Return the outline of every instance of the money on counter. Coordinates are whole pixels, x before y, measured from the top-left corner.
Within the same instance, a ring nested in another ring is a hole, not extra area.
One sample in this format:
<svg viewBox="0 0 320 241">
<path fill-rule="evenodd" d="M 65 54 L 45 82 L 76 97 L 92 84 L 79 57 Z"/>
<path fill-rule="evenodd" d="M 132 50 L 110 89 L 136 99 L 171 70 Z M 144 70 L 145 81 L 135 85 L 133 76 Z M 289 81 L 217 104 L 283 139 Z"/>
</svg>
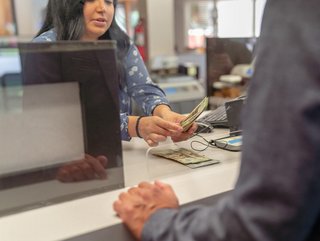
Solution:
<svg viewBox="0 0 320 241">
<path fill-rule="evenodd" d="M 156 151 L 152 153 L 154 155 L 163 157 L 169 159 L 179 162 L 183 164 L 192 164 L 207 161 L 211 160 L 212 159 L 198 154 L 187 149 L 183 148 L 179 148 L 177 149 L 169 149 Z"/>
<path fill-rule="evenodd" d="M 176 149 L 169 149 L 153 151 L 152 155 L 163 157 L 167 159 L 173 160 L 180 163 L 188 166 L 191 168 L 197 168 L 197 167 L 209 165 L 219 163 L 219 161 L 215 160 L 212 159 L 203 155 L 201 155 L 191 150 L 190 150 L 183 148 L 180 148 Z"/>
</svg>

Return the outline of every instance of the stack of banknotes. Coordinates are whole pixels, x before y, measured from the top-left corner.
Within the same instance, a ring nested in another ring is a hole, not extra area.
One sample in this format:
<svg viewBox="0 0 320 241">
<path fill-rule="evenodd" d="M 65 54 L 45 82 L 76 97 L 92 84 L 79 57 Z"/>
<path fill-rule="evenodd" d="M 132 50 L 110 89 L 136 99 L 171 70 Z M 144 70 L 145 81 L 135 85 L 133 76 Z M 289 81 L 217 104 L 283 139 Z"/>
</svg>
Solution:
<svg viewBox="0 0 320 241">
<path fill-rule="evenodd" d="M 184 148 L 179 148 L 175 149 L 155 150 L 152 153 L 153 155 L 163 157 L 167 159 L 173 160 L 187 166 L 191 168 L 196 168 L 204 166 L 206 166 L 219 163 L 219 161 L 215 160 L 212 159 L 203 155 L 201 155 L 191 150 Z"/>
<path fill-rule="evenodd" d="M 187 131 L 191 126 L 193 123 L 207 107 L 208 105 L 208 97 L 205 97 L 193 110 L 186 118 L 185 120 L 184 120 L 180 123 L 183 128 L 183 131 Z"/>
</svg>

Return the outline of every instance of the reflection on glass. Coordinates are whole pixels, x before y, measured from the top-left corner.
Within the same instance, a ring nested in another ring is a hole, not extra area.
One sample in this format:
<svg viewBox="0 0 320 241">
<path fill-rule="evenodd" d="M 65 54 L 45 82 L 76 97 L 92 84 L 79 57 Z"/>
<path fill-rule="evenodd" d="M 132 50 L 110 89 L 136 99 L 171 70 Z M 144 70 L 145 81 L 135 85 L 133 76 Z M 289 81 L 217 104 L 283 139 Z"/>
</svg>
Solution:
<svg viewBox="0 0 320 241">
<path fill-rule="evenodd" d="M 50 204 L 121 187 L 124 185 L 120 131 L 118 95 L 118 82 L 116 68 L 115 43 L 108 41 L 99 41 L 99 43 L 69 41 L 52 43 L 22 43 L 18 45 L 20 55 L 15 57 L 20 60 L 22 71 L 10 71 L 10 68 L 1 69 L 0 108 L 0 216 L 22 210 Z M 2 78 L 10 75 L 11 78 Z"/>
<path fill-rule="evenodd" d="M 58 169 L 56 177 L 58 181 L 65 182 L 76 182 L 88 180 L 99 179 L 107 179 L 107 173 L 106 171 L 108 158 L 104 156 L 99 156 L 95 158 L 87 154 L 83 159 L 73 161 L 62 166 Z"/>
</svg>

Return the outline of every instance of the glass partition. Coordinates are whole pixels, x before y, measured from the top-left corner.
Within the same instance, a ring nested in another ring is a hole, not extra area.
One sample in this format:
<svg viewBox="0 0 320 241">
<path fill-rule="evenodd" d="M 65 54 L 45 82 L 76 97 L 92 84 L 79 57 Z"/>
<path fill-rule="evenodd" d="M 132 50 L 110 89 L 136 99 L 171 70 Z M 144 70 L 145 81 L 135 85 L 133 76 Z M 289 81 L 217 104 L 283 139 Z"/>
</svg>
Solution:
<svg viewBox="0 0 320 241">
<path fill-rule="evenodd" d="M 115 43 L 110 41 L 88 42 L 75 42 L 69 41 L 52 43 L 19 43 L 17 49 L 1 50 L 0 60 L 5 57 L 8 65 L 0 65 L 1 86 L 0 91 L 0 216 L 29 209 L 119 188 L 124 186 L 118 98 L 118 80 L 115 49 Z"/>
</svg>

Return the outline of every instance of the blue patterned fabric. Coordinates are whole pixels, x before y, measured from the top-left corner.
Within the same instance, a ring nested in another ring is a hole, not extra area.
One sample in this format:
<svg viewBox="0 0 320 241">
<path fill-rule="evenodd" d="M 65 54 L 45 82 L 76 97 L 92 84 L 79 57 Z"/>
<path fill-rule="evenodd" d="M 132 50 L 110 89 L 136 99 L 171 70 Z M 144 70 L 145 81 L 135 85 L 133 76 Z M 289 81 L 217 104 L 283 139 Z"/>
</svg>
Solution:
<svg viewBox="0 0 320 241">
<path fill-rule="evenodd" d="M 169 105 L 164 93 L 151 79 L 143 61 L 135 45 L 131 42 L 128 53 L 125 59 L 123 64 L 125 69 L 125 78 L 124 82 L 125 84 L 123 89 L 120 89 L 120 116 L 121 136 L 122 140 L 129 140 L 131 139 L 128 132 L 128 116 L 132 114 L 132 106 L 131 99 L 133 99 L 141 109 L 145 115 L 151 115 L 153 110 L 157 105 L 162 104 Z M 56 41 L 56 32 L 52 29 L 48 31 L 43 33 L 39 36 L 34 39 L 33 42 L 41 42 Z"/>
</svg>

